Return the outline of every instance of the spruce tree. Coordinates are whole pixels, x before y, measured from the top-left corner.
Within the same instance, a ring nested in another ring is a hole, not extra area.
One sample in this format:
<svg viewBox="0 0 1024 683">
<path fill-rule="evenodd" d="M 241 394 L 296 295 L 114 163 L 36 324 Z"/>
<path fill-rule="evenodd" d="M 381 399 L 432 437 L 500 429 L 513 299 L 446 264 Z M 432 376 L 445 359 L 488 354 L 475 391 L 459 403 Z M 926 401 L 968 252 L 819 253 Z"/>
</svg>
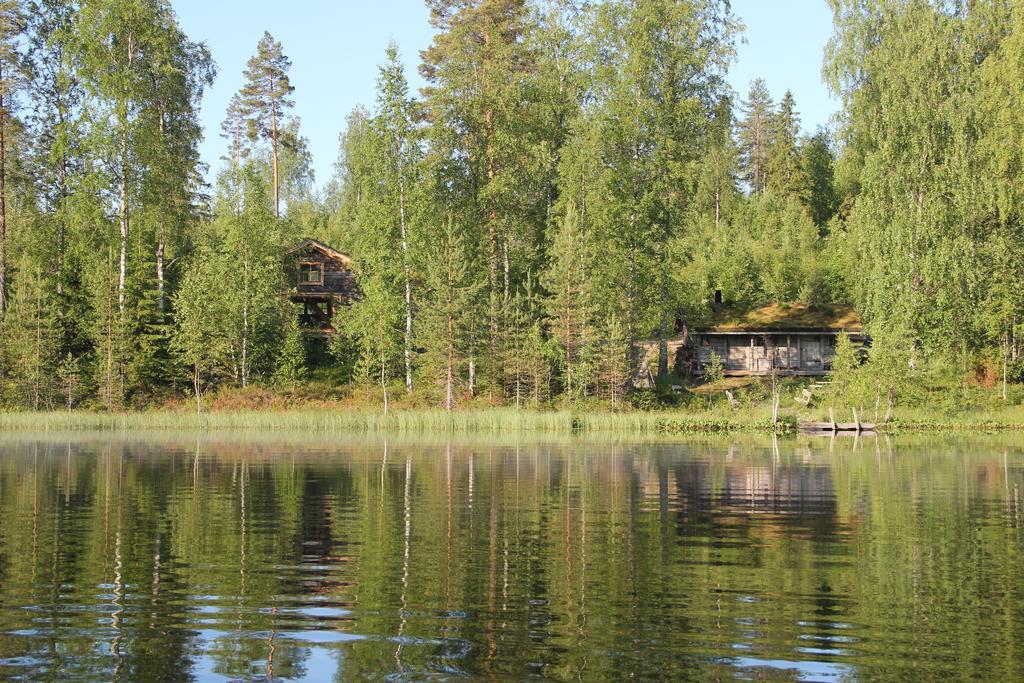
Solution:
<svg viewBox="0 0 1024 683">
<path fill-rule="evenodd" d="M 587 235 L 583 228 L 581 218 L 575 205 L 570 203 L 560 221 L 550 249 L 550 265 L 542 282 L 549 295 L 545 302 L 550 335 L 559 349 L 559 364 L 564 393 L 571 399 L 581 396 L 589 381 L 584 364 L 585 347 L 592 342 L 591 325 L 592 306 L 588 285 L 594 261 Z"/>
<path fill-rule="evenodd" d="M 54 381 L 60 356 L 61 338 L 52 284 L 45 276 L 44 268 L 27 257 L 21 260 L 17 284 L 8 313 L 3 319 L 1 341 L 22 406 L 36 410 L 52 406 L 58 387 Z"/>
<path fill-rule="evenodd" d="M 763 186 L 766 191 L 782 198 L 794 198 L 808 205 L 810 201 L 809 183 L 800 164 L 799 129 L 799 117 L 792 92 L 787 89 L 770 123 L 770 133 L 764 161 L 765 168 Z"/>
<path fill-rule="evenodd" d="M 478 329 L 485 279 L 479 264 L 474 262 L 472 253 L 468 248 L 464 229 L 455 220 L 451 212 L 433 233 L 426 251 L 425 267 L 427 291 L 421 324 L 417 336 L 417 342 L 425 351 L 422 361 L 422 371 L 429 384 L 439 388 L 441 395 L 441 405 L 450 412 L 456 405 L 458 388 L 467 384 L 472 392 L 475 335 Z"/>
<path fill-rule="evenodd" d="M 808 208 L 812 218 L 819 227 L 825 226 L 839 208 L 840 196 L 835 184 L 835 156 L 830 134 L 825 129 L 819 129 L 816 133 L 806 138 L 800 146 L 799 159 L 799 166 L 808 184 Z"/>
</svg>

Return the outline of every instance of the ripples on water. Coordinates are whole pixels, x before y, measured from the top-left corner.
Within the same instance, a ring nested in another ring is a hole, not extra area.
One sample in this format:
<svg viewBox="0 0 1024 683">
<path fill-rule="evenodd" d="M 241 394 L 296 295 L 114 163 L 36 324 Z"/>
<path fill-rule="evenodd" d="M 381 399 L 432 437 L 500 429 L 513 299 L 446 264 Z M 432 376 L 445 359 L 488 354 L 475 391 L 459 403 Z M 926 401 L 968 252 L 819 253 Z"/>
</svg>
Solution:
<svg viewBox="0 0 1024 683">
<path fill-rule="evenodd" d="M 714 678 L 823 680 L 964 677 L 1009 680 L 1024 678 L 1024 582 L 1021 533 L 1024 456 L 1019 438 L 815 441 L 699 440 L 672 444 L 423 442 L 341 438 L 319 441 L 199 439 L 0 439 L 0 678 L 138 680 L 195 678 L 201 680 L 399 678 Z"/>
</svg>

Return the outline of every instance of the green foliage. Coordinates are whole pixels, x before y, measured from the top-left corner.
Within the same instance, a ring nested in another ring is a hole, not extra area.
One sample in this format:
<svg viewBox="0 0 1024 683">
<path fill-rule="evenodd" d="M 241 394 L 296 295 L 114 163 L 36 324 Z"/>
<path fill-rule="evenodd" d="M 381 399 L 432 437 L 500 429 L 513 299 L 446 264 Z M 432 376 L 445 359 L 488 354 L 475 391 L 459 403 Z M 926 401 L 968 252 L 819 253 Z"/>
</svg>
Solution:
<svg viewBox="0 0 1024 683">
<path fill-rule="evenodd" d="M 276 384 L 295 385 L 307 376 L 307 356 L 304 336 L 302 331 L 299 327 L 297 318 L 293 317 L 288 327 L 278 352 L 276 365 L 273 376 Z"/>
<path fill-rule="evenodd" d="M 710 354 L 710 359 L 704 370 L 704 378 L 705 382 L 712 384 L 721 382 L 725 376 L 725 366 L 722 358 L 712 350 Z"/>
<path fill-rule="evenodd" d="M 228 204 L 210 225 L 204 241 L 191 263 L 175 301 L 176 334 L 173 346 L 182 361 L 193 369 L 193 384 L 198 387 L 199 379 L 216 382 L 229 378 L 244 388 L 255 377 L 270 376 L 276 361 L 278 344 L 285 329 L 284 278 L 283 267 L 285 246 L 278 231 L 279 224 L 271 215 L 265 187 L 257 170 L 251 164 L 241 169 L 242 211 L 235 215 Z"/>
<path fill-rule="evenodd" d="M 362 295 L 336 313 L 332 373 L 387 388 L 404 378 L 408 401 L 447 407 L 475 399 L 521 406 L 602 401 L 618 408 L 634 375 L 640 342 L 666 342 L 678 325 L 708 318 L 715 289 L 738 307 L 770 302 L 853 303 L 873 339 L 863 366 L 850 365 L 844 339 L 835 362 L 836 402 L 877 407 L 883 417 L 897 405 L 970 403 L 978 358 L 1018 381 L 1024 316 L 1024 125 L 1017 102 L 1024 78 L 1024 6 L 1019 2 L 932 3 L 831 0 L 836 28 L 826 56 L 826 76 L 844 104 L 836 131 L 802 135 L 796 94 L 774 98 L 761 78 L 737 104 L 724 82 L 741 26 L 725 2 L 615 1 L 578 5 L 507 0 L 431 1 L 433 38 L 419 65 L 426 87 L 411 94 L 396 44 L 386 49 L 372 110 L 353 110 L 342 137 L 338 173 L 321 198 L 315 190 L 309 147 L 293 109 L 290 61 L 268 32 L 262 36 L 224 119 L 225 161 L 210 201 L 200 180 L 198 106 L 215 72 L 207 48 L 188 39 L 163 0 L 38 0 L 24 5 L 0 3 L 0 61 L 19 67 L 5 72 L 3 212 L 0 216 L 0 316 L 8 303 L 0 365 L 4 404 L 41 407 L 96 402 L 109 410 L 148 405 L 188 391 L 197 397 L 217 385 L 247 386 L 265 378 L 295 384 L 304 365 L 283 266 L 301 236 L 320 237 L 349 253 Z M 670 383 L 669 357 L 660 354 L 658 386 Z"/>
<path fill-rule="evenodd" d="M 425 254 L 427 300 L 431 303 L 423 313 L 417 336 L 417 344 L 424 349 L 420 363 L 421 372 L 428 387 L 440 396 L 442 404 L 449 410 L 454 407 L 462 387 L 466 387 L 472 395 L 474 387 L 467 386 L 476 379 L 472 375 L 480 338 L 479 317 L 483 310 L 483 277 L 479 263 L 474 260 L 468 248 L 464 228 L 456 222 L 454 216 L 449 216 L 442 229 L 434 233 Z"/>
<path fill-rule="evenodd" d="M 54 380 L 59 360 L 60 338 L 54 295 L 39 265 L 23 260 L 17 289 L 14 290 L 10 306 L 0 328 L 0 343 L 5 357 L 3 362 L 9 370 L 11 386 L 10 399 L 19 406 L 36 410 L 51 407 L 57 399 L 59 388 Z"/>
</svg>

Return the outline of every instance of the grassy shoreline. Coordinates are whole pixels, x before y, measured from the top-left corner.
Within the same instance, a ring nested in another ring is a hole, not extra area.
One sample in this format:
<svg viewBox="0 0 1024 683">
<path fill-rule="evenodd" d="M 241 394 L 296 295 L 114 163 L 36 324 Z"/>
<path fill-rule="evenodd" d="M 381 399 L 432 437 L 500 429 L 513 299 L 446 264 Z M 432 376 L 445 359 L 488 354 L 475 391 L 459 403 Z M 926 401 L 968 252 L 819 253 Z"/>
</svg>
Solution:
<svg viewBox="0 0 1024 683">
<path fill-rule="evenodd" d="M 348 408 L 289 408 L 268 410 L 232 409 L 199 413 L 168 409 L 117 413 L 84 411 L 22 412 L 0 412 L 0 432 L 17 431 L 57 432 L 80 431 L 202 430 L 247 430 L 322 433 L 347 433 L 536 434 L 612 434 L 645 435 L 664 434 L 795 433 L 799 421 L 821 419 L 816 410 L 805 414 L 784 414 L 774 426 L 765 410 L 716 410 L 700 411 L 670 410 L 613 412 L 605 410 L 544 410 L 501 408 L 473 408 L 448 413 L 442 410 L 413 408 L 391 410 L 388 415 L 376 410 Z M 878 426 L 878 430 L 889 433 L 936 431 L 1024 431 L 1024 406 L 1010 406 L 1000 409 L 982 409 L 953 413 L 911 408 L 901 412 L 891 423 Z"/>
<path fill-rule="evenodd" d="M 699 433 L 721 433 L 733 431 L 771 431 L 771 425 L 756 420 L 727 417 L 711 414 L 692 415 L 664 412 L 627 412 L 511 409 L 507 408 L 481 408 L 448 412 L 432 409 L 396 409 L 385 415 L 379 411 L 356 409 L 321 409 L 296 408 L 279 410 L 226 410 L 200 413 L 164 410 L 115 413 L 81 411 L 17 412 L 0 413 L 0 431 L 77 431 L 88 430 L 119 431 L 180 429 L 185 430 L 250 430 L 329 433 L 333 432 L 491 434 L 514 433 L 560 434 L 589 433 L 650 434 L 682 432 Z"/>
</svg>

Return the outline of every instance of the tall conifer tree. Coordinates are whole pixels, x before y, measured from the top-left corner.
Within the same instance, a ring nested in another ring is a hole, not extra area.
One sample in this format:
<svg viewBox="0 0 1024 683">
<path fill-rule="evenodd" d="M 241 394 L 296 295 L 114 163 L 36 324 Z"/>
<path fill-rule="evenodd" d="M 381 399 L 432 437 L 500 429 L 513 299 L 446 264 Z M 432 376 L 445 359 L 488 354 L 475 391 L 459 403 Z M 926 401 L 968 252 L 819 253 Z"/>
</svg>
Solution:
<svg viewBox="0 0 1024 683">
<path fill-rule="evenodd" d="M 290 96 L 294 90 L 288 74 L 292 62 L 284 54 L 280 42 L 274 40 L 270 32 L 265 32 L 257 46 L 257 53 L 248 61 L 244 76 L 246 81 L 240 93 L 242 110 L 248 122 L 248 134 L 251 140 L 264 139 L 270 142 L 273 179 L 273 204 L 275 216 L 280 217 L 279 164 L 282 125 L 285 114 L 294 104 Z"/>
</svg>

